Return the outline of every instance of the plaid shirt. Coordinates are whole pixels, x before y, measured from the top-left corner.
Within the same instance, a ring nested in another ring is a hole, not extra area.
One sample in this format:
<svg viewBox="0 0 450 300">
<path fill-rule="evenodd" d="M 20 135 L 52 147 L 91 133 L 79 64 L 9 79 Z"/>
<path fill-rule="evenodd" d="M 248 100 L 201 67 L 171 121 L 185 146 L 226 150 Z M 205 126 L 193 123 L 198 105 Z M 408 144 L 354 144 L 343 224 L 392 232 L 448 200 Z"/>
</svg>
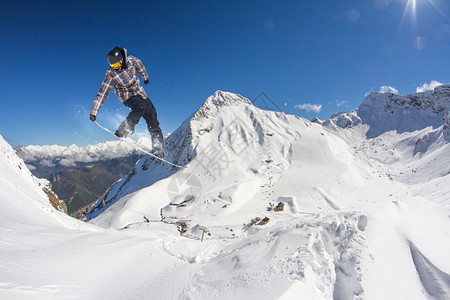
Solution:
<svg viewBox="0 0 450 300">
<path fill-rule="evenodd" d="M 133 56 L 128 56 L 126 69 L 115 70 L 111 68 L 108 69 L 99 91 L 95 98 L 91 109 L 90 114 L 96 116 L 99 110 L 108 97 L 111 90 L 114 86 L 114 91 L 116 95 L 122 103 L 134 95 L 139 95 L 145 99 L 148 98 L 142 86 L 140 86 L 140 82 L 135 73 L 136 70 L 140 74 L 144 81 L 149 78 L 146 70 L 140 59 Z"/>
</svg>

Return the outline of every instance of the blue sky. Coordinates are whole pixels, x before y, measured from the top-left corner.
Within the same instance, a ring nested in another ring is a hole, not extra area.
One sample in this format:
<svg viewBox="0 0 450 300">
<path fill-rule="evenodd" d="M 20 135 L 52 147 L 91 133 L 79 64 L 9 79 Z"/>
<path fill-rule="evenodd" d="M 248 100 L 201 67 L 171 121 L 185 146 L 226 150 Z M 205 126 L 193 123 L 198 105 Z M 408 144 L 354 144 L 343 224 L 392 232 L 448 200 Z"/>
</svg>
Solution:
<svg viewBox="0 0 450 300">
<path fill-rule="evenodd" d="M 360 104 L 368 92 L 378 91 L 384 86 L 392 87 L 402 95 L 414 93 L 417 87 L 435 80 L 442 83 L 450 83 L 450 2 L 446 0 L 405 0 L 239 1 L 235 0 L 221 1 L 15 1 L 3 1 L 0 16 L 2 79 L 0 134 L 12 143 L 24 145 L 35 144 L 84 145 L 115 139 L 89 121 L 89 110 L 107 69 L 106 53 L 115 46 L 127 47 L 129 54 L 140 58 L 150 74 L 150 84 L 145 87 L 157 110 L 163 133 L 172 132 L 217 89 L 238 93 L 252 100 L 263 91 L 286 113 L 294 114 L 310 119 L 315 116 L 325 119 L 335 112 L 352 110 Z M 112 129 L 129 113 L 112 92 L 98 116 L 98 122 Z M 138 126 L 136 137 L 147 135 L 143 119 Z"/>
</svg>

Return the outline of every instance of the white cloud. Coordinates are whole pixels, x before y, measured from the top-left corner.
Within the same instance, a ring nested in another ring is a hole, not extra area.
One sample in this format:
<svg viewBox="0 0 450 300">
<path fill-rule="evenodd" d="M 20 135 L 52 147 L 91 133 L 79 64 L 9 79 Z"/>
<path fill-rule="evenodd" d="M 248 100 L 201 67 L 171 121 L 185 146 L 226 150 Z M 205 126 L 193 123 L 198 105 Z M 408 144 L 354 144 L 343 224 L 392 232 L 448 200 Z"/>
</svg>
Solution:
<svg viewBox="0 0 450 300">
<path fill-rule="evenodd" d="M 50 160 L 49 160 L 44 159 L 40 161 L 40 164 L 44 166 L 49 168 L 54 167 L 55 167 L 55 164 Z"/>
<path fill-rule="evenodd" d="M 344 100 L 341 101 L 336 101 L 337 108 L 338 107 L 340 107 L 346 104 L 348 102 Z"/>
<path fill-rule="evenodd" d="M 383 86 L 381 87 L 379 92 L 382 93 L 390 93 L 397 94 L 397 96 L 399 92 L 398 91 L 396 88 L 389 86 Z"/>
<path fill-rule="evenodd" d="M 36 166 L 35 168 L 33 165 L 27 164 L 26 165 L 30 171 L 32 171 L 36 170 Z"/>
<path fill-rule="evenodd" d="M 429 83 L 424 83 L 423 85 L 416 88 L 416 93 L 419 93 L 427 91 L 431 91 L 435 89 L 437 87 L 443 84 L 437 81 L 433 80 L 432 82 L 428 84 Z"/>
<path fill-rule="evenodd" d="M 303 104 L 299 104 L 294 107 L 303 110 L 305 110 L 307 112 L 312 112 L 319 113 L 321 111 L 322 107 L 322 105 L 310 104 L 311 103 L 307 103 Z"/>
<path fill-rule="evenodd" d="M 59 161 L 60 166 L 61 165 L 67 167 L 72 167 L 76 166 L 76 164 L 74 160 L 73 159 L 65 158 L 64 158 Z"/>
</svg>

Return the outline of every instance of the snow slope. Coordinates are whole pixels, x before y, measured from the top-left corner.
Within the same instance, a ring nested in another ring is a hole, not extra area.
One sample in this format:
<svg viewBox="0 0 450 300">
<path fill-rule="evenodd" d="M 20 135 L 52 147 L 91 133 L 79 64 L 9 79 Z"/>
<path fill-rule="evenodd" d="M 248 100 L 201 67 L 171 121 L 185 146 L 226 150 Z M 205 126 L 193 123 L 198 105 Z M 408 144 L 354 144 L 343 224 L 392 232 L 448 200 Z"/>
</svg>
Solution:
<svg viewBox="0 0 450 300">
<path fill-rule="evenodd" d="M 432 91 L 405 96 L 400 96 L 392 94 L 372 93 L 366 98 L 358 109 L 352 112 L 336 114 L 330 119 L 324 122 L 324 127 L 331 132 L 339 136 L 353 146 L 355 150 L 364 161 L 390 179 L 407 184 L 415 194 L 420 195 L 432 201 L 439 203 L 448 210 L 450 210 L 449 204 L 447 200 L 450 196 L 450 186 L 447 181 L 450 173 L 450 112 L 450 85 L 443 85 L 437 87 Z"/>
<path fill-rule="evenodd" d="M 449 111 L 431 112 L 429 106 L 410 115 L 399 106 L 395 113 L 405 114 L 397 133 L 376 122 L 376 118 L 370 120 L 358 111 L 336 115 L 321 125 L 293 116 L 258 109 L 242 96 L 218 91 L 206 100 L 203 106 L 189 118 L 166 141 L 167 159 L 185 167 L 180 170 L 150 158 L 142 159 L 130 174 L 110 188 L 106 196 L 99 200 L 89 216 L 89 224 L 80 223 L 34 206 L 28 217 L 33 226 L 21 223 L 22 206 L 13 206 L 1 227 L 0 294 L 3 298 L 64 299 L 68 298 L 111 299 L 319 299 L 448 299 L 450 295 L 450 263 L 447 252 L 450 247 L 449 186 L 448 166 L 450 162 L 445 114 Z M 411 128 L 403 124 L 408 121 L 415 126 L 420 116 L 434 117 L 434 113 L 444 115 L 440 122 Z M 10 207 L 14 198 L 2 183 L 2 207 Z M 377 113 L 378 101 L 390 101 L 387 96 L 372 95 L 364 101 L 368 105 L 374 100 L 373 111 Z M 20 195 L 34 203 L 38 198 L 25 183 Z M 429 95 L 429 102 L 441 101 L 448 106 L 449 97 Z M 266 225 L 253 224 L 256 217 L 271 219 Z M 12 170 L 2 169 L 1 179 L 7 181 Z M 280 202 L 284 203 L 284 211 L 272 210 Z M 8 159 L 0 159 L 3 169 Z M 380 112 L 378 119 L 388 118 Z"/>
<path fill-rule="evenodd" d="M 448 217 L 450 209 L 450 163 L 449 132 L 450 86 L 444 84 L 433 91 L 405 96 L 389 94 L 374 93 L 368 96 L 356 111 L 337 114 L 323 124 L 328 131 L 339 136 L 354 148 L 355 154 L 364 164 L 370 166 L 380 177 L 384 177 L 406 192 L 405 196 L 396 199 L 372 215 L 377 227 L 368 227 L 367 242 L 374 261 L 367 263 L 367 293 L 373 293 L 374 298 L 405 298 L 406 291 L 399 290 L 395 294 L 393 289 L 418 287 L 414 299 L 448 299 L 450 284 L 448 257 Z M 398 264 L 410 269 L 409 273 L 401 274 Z M 382 274 L 393 274 L 388 276 Z"/>
<path fill-rule="evenodd" d="M 150 299 L 157 288 L 151 280 L 164 273 L 166 267 L 175 268 L 184 265 L 163 250 L 163 246 L 155 247 L 162 235 L 156 231 L 143 237 L 126 234 L 112 230 L 105 230 L 76 220 L 52 208 L 37 179 L 33 177 L 23 161 L 17 157 L 14 151 L 0 136 L 0 287 L 0 299 Z M 176 239 L 181 239 L 174 228 L 166 228 L 165 231 Z"/>
<path fill-rule="evenodd" d="M 99 202 L 91 217 L 97 217 L 90 222 L 103 227 L 131 230 L 139 229 L 144 220 L 176 224 L 186 237 L 211 241 L 227 241 L 228 250 L 210 254 L 205 272 L 209 277 L 197 281 L 190 291 L 197 297 L 215 296 L 222 298 L 243 295 L 256 298 L 263 295 L 278 298 L 285 292 L 295 294 L 299 290 L 315 298 L 334 299 L 363 298 L 379 299 L 400 298 L 423 299 L 430 295 L 443 298 L 447 297 L 449 266 L 446 257 L 448 247 L 449 221 L 445 209 L 448 205 L 448 193 L 439 188 L 434 189 L 438 205 L 427 201 L 423 187 L 430 184 L 429 174 L 433 173 L 442 186 L 448 186 L 447 169 L 436 172 L 424 161 L 410 156 L 412 146 L 404 141 L 404 137 L 392 133 L 391 143 L 400 143 L 397 155 L 398 162 L 404 169 L 397 169 L 389 160 L 392 156 L 382 141 L 379 148 L 367 147 L 378 142 L 365 136 L 377 124 L 355 126 L 353 131 L 324 127 L 294 116 L 260 110 L 250 104 L 247 99 L 229 93 L 217 92 L 174 134 L 178 139 L 168 141 L 169 149 L 184 150 L 169 158 L 177 162 L 189 162 L 184 169 L 176 173 L 158 162 L 151 162 L 146 172 L 139 163 L 131 175 L 111 189 L 110 194 Z M 421 164 L 422 168 L 417 170 L 414 177 L 419 185 L 411 186 L 392 174 L 402 175 L 408 167 L 405 162 Z M 270 217 L 270 222 L 264 226 L 248 226 L 254 217 Z M 445 137 L 436 148 L 435 158 L 448 151 Z M 285 212 L 267 211 L 280 201 L 285 202 Z M 448 153 L 436 162 L 448 167 Z M 386 289 L 376 288 L 381 276 L 386 282 Z M 386 276 L 385 269 L 392 266 L 398 271 Z M 268 294 L 268 285 L 280 287 L 278 291 Z M 429 272 L 439 274 L 436 279 L 424 279 Z M 176 256 L 184 259 L 185 255 L 183 249 L 177 251 Z M 432 248 L 422 239 L 426 238 L 434 242 Z M 383 153 L 378 157 L 370 156 L 371 151 Z M 410 122 L 415 125 L 420 112 Z M 189 261 L 198 262 L 198 256 L 193 256 Z M 224 272 L 223 265 L 231 268 Z M 433 264 L 421 263 L 428 260 Z M 228 288 L 223 288 L 222 280 Z"/>
</svg>

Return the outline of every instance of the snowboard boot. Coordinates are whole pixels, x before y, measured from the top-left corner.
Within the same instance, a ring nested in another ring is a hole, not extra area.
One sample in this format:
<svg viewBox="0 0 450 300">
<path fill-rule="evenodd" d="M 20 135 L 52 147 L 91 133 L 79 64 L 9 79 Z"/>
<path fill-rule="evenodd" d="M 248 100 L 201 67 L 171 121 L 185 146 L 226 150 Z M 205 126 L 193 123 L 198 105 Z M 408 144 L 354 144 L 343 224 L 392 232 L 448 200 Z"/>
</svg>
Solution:
<svg viewBox="0 0 450 300">
<path fill-rule="evenodd" d="M 162 133 L 160 129 L 154 131 L 150 131 L 152 143 L 152 148 L 151 153 L 155 156 L 160 159 L 164 158 L 164 146 L 163 148 L 164 143 Z M 152 157 L 148 157 L 144 163 L 143 162 L 142 168 L 144 171 L 149 169 L 149 166 L 151 162 L 155 160 L 156 159 Z"/>
<path fill-rule="evenodd" d="M 149 130 L 151 135 L 152 145 L 152 154 L 153 154 L 159 158 L 164 158 L 164 142 L 162 133 L 160 129 L 159 128 L 156 130 L 150 130 L 150 127 Z"/>
<path fill-rule="evenodd" d="M 120 138 L 126 138 L 130 133 L 130 135 L 134 133 L 134 129 L 128 124 L 127 119 L 120 124 L 118 129 L 115 131 L 115 135 Z"/>
</svg>

